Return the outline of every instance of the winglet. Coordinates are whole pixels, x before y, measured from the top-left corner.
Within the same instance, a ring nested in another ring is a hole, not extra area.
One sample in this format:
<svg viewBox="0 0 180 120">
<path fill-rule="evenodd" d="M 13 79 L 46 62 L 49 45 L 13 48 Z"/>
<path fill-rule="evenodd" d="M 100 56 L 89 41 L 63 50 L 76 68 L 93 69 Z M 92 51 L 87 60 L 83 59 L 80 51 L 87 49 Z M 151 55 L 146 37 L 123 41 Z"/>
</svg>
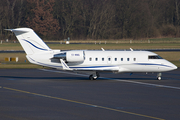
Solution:
<svg viewBox="0 0 180 120">
<path fill-rule="evenodd" d="M 102 48 L 101 47 L 102 51 L 106 51 Z"/>
<path fill-rule="evenodd" d="M 61 59 L 60 60 L 64 71 L 65 70 L 73 70 L 71 69 L 70 69 L 68 65 Z"/>
</svg>

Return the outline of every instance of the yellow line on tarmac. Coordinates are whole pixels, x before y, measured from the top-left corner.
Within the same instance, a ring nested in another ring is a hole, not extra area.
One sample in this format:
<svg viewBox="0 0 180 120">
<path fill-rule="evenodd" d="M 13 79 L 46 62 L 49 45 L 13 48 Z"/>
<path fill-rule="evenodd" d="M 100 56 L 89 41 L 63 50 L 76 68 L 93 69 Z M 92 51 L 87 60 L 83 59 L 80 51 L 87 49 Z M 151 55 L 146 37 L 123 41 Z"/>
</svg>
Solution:
<svg viewBox="0 0 180 120">
<path fill-rule="evenodd" d="M 117 109 L 106 107 L 92 104 L 81 102 L 67 99 L 56 97 L 45 95 L 31 92 L 20 90 L 6 87 L 2 87 L 2 88 L 10 90 L 19 92 L 24 93 L 35 95 L 49 98 L 60 100 L 69 102 L 74 103 L 76 103 L 89 106 L 94 107 L 95 107 L 108 110 L 115 111 L 117 112 L 129 114 L 137 116 L 149 118 L 159 120 L 164 120 L 164 119 L 151 116 L 141 114 L 130 112 Z"/>
</svg>

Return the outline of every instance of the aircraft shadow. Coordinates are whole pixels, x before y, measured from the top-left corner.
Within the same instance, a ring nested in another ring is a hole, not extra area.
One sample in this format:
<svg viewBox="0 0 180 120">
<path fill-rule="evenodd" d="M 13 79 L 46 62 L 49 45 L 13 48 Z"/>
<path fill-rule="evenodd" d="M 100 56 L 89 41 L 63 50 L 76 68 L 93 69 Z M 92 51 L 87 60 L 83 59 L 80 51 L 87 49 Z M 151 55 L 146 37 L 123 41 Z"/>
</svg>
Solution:
<svg viewBox="0 0 180 120">
<path fill-rule="evenodd" d="M 36 79 L 41 80 L 39 79 L 46 80 L 90 80 L 86 77 L 30 77 L 26 76 L 28 77 L 14 76 L 0 76 L 0 79 L 15 80 L 20 80 L 18 79 L 24 80 L 22 79 L 27 80 L 31 79 L 34 80 L 38 80 Z"/>
</svg>

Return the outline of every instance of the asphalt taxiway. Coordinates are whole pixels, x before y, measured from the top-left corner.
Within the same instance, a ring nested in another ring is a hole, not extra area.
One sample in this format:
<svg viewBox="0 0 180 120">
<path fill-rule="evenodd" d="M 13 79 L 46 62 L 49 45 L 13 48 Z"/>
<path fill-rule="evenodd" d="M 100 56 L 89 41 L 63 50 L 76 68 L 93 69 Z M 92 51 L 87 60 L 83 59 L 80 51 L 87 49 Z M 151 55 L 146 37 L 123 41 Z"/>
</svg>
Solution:
<svg viewBox="0 0 180 120">
<path fill-rule="evenodd" d="M 135 73 L 131 75 L 127 73 L 119 74 L 102 73 L 100 78 L 94 81 L 87 80 L 89 76 L 69 73 L 62 71 L 40 69 L 0 69 L 0 118 L 3 120 L 53 120 L 110 120 L 126 120 L 161 120 L 165 119 L 170 120 L 179 120 L 180 116 L 179 112 L 180 108 L 180 69 L 173 71 L 163 73 L 162 80 L 160 81 L 156 80 L 156 74 Z"/>
</svg>

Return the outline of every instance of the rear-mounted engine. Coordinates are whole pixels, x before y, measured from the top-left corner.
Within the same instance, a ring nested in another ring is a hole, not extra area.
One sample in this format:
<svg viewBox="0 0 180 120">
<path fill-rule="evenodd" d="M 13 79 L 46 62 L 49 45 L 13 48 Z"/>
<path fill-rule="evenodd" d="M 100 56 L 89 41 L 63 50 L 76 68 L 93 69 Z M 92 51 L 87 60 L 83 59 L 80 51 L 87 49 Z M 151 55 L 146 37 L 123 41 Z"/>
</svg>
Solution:
<svg viewBox="0 0 180 120">
<path fill-rule="evenodd" d="M 58 54 L 56 54 L 55 53 L 54 58 L 58 59 L 62 59 L 66 62 L 83 62 L 85 58 L 85 56 L 84 51 L 69 51 L 67 52 L 62 53 Z"/>
</svg>

